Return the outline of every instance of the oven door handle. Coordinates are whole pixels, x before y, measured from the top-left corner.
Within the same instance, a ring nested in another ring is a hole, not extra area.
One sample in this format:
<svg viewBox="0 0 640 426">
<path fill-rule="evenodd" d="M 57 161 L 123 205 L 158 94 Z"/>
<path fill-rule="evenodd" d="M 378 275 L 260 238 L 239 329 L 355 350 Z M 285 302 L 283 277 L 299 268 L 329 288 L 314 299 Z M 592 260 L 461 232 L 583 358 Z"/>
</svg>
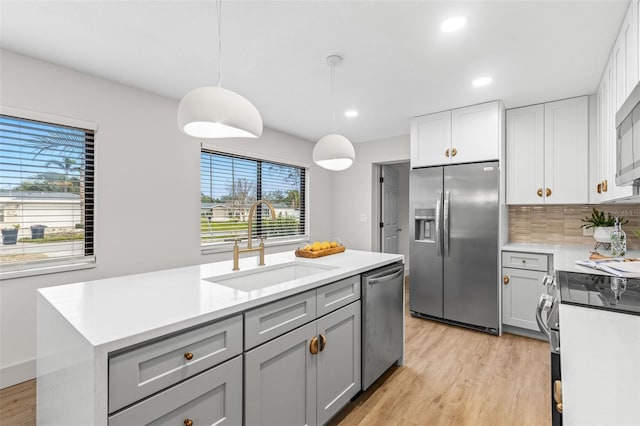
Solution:
<svg viewBox="0 0 640 426">
<path fill-rule="evenodd" d="M 550 330 L 547 324 L 545 324 L 542 318 L 542 313 L 550 307 L 552 302 L 552 297 L 546 294 L 542 294 L 536 310 L 536 319 L 538 326 L 540 330 L 545 336 L 549 341 L 551 337 Z"/>
</svg>

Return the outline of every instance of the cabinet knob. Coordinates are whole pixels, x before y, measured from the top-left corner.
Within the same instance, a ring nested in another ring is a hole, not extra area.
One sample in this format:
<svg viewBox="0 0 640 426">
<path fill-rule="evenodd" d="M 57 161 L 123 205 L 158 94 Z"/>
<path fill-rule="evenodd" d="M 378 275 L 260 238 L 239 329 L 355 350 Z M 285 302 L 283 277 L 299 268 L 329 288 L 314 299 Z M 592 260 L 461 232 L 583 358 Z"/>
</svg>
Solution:
<svg viewBox="0 0 640 426">
<path fill-rule="evenodd" d="M 452 157 L 457 155 L 457 150 L 458 149 L 454 148 L 452 150 Z"/>
<path fill-rule="evenodd" d="M 550 188 L 546 188 L 546 197 L 547 197 L 551 196 L 552 192 Z"/>
<path fill-rule="evenodd" d="M 309 349 L 311 354 L 316 355 L 318 352 L 318 338 L 319 337 L 315 336 L 311 339 Z"/>
<path fill-rule="evenodd" d="M 184 358 L 189 361 L 193 359 L 193 353 L 189 352 L 187 352 L 184 354 Z"/>
<path fill-rule="evenodd" d="M 450 149 L 446 149 L 445 154 L 446 157 L 449 157 L 450 155 Z"/>
<path fill-rule="evenodd" d="M 193 420 L 186 418 L 188 419 L 185 419 L 183 423 L 184 423 L 185 426 L 193 426 Z"/>
<path fill-rule="evenodd" d="M 327 339 L 325 335 L 321 334 L 319 335 L 320 339 L 320 346 L 319 350 L 322 351 L 323 351 L 326 346 L 327 342 Z"/>
<path fill-rule="evenodd" d="M 542 188 L 538 188 L 537 193 L 538 196 L 541 197 L 542 197 Z"/>
<path fill-rule="evenodd" d="M 602 190 L 603 192 L 607 192 L 608 188 L 608 180 L 604 180 L 602 184 Z"/>
<path fill-rule="evenodd" d="M 597 188 L 597 192 L 598 194 L 602 193 L 602 183 L 598 183 Z"/>
<path fill-rule="evenodd" d="M 556 380 L 555 382 L 554 380 L 553 391 L 553 397 L 556 404 L 556 410 L 560 413 L 562 413 L 563 409 L 562 387 L 562 384 L 561 380 Z"/>
<path fill-rule="evenodd" d="M 510 280 L 509 276 L 505 275 L 503 277 L 503 281 L 504 285 L 505 285 L 509 284 Z"/>
</svg>

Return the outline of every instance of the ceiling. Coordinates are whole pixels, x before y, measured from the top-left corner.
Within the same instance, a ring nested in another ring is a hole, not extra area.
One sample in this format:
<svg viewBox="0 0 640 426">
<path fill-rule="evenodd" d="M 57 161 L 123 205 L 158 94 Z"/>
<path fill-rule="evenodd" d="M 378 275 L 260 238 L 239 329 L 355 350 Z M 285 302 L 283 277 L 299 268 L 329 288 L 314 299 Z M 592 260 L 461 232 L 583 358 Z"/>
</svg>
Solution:
<svg viewBox="0 0 640 426">
<path fill-rule="evenodd" d="M 222 86 L 245 96 L 260 110 L 265 126 L 314 141 L 333 131 L 332 111 L 336 110 L 335 130 L 357 143 L 409 133 L 410 117 L 501 98 L 507 108 L 595 92 L 627 7 L 628 0 L 578 1 L 308 1 L 226 1 L 222 2 Z M 179 100 L 189 89 L 218 83 L 218 39 L 214 1 L 0 1 L 0 47 Z M 441 33 L 440 22 L 454 15 L 466 15 L 467 25 L 456 33 Z M 330 69 L 325 59 L 330 54 L 341 54 L 345 62 L 335 69 L 334 91 L 330 90 Z M 488 87 L 474 88 L 470 81 L 485 74 L 494 78 Z M 352 108 L 360 112 L 357 118 L 344 118 L 344 110 Z"/>
</svg>

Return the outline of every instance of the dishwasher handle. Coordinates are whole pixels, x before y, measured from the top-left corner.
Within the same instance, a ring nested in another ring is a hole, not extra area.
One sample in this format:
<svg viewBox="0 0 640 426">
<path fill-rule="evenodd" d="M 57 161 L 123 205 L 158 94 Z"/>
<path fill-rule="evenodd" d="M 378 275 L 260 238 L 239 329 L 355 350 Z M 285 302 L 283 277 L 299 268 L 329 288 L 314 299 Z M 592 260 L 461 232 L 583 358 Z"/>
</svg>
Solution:
<svg viewBox="0 0 640 426">
<path fill-rule="evenodd" d="M 371 286 L 371 285 L 378 284 L 394 280 L 403 275 L 403 267 L 401 266 L 393 269 L 390 274 L 386 274 L 381 276 L 375 276 L 372 278 L 367 279 L 367 283 Z"/>
</svg>

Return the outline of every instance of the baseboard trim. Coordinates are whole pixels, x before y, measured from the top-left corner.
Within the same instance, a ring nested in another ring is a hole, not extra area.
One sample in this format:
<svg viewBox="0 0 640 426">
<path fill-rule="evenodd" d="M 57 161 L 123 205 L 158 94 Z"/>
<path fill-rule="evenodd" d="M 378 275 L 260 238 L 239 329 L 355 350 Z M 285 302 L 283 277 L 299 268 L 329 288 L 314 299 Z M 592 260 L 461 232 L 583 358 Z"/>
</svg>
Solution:
<svg viewBox="0 0 640 426">
<path fill-rule="evenodd" d="M 36 359 L 32 359 L 23 362 L 14 364 L 0 368 L 0 390 L 26 381 L 34 379 L 36 376 Z"/>
</svg>

